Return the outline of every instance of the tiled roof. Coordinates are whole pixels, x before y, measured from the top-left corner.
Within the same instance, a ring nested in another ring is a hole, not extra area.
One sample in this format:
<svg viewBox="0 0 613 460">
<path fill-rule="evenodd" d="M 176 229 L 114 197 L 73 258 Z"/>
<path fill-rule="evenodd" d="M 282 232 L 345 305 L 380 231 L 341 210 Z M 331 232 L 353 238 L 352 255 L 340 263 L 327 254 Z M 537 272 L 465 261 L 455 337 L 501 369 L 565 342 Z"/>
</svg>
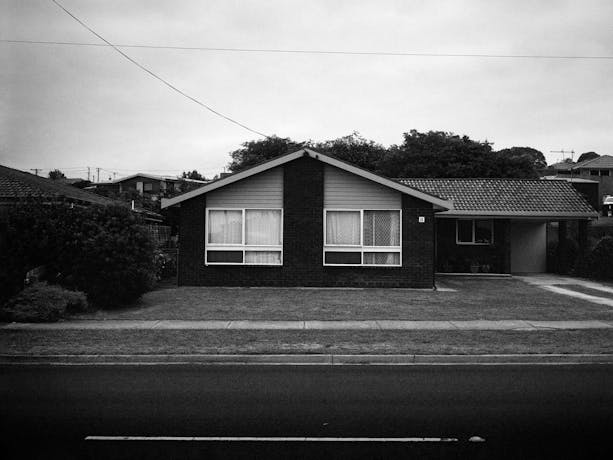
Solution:
<svg viewBox="0 0 613 460">
<path fill-rule="evenodd" d="M 21 199 L 36 198 L 42 198 L 54 201 L 67 200 L 71 202 L 84 203 L 103 205 L 112 205 L 129 206 L 129 203 L 115 200 L 102 196 L 68 185 L 59 181 L 55 181 L 18 170 L 0 165 L 0 201 L 13 201 Z M 137 208 L 136 212 L 154 220 L 161 220 L 162 215 L 145 209 Z"/>
<path fill-rule="evenodd" d="M 607 155 L 603 155 L 599 157 L 576 164 L 573 169 L 613 169 L 613 156 Z"/>
<path fill-rule="evenodd" d="M 66 184 L 0 165 L 0 200 L 11 200 L 27 198 L 40 197 L 51 199 L 66 199 L 73 201 L 105 205 L 116 204 L 114 200 L 88 192 Z"/>
<path fill-rule="evenodd" d="M 397 179 L 402 183 L 416 189 L 453 201 L 453 210 L 443 213 L 457 215 L 478 215 L 541 216 L 596 217 L 596 212 L 588 203 L 582 195 L 573 188 L 571 184 L 563 180 L 486 179 L 447 179 L 407 178 L 409 179 Z"/>
</svg>

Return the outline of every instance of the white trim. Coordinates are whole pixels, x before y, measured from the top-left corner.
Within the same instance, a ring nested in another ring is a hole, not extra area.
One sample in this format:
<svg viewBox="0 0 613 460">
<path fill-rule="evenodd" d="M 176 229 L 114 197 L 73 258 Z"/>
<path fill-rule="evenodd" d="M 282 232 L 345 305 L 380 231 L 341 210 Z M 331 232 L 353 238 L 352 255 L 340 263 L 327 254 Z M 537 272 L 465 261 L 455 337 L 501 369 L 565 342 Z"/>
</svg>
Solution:
<svg viewBox="0 0 613 460">
<path fill-rule="evenodd" d="M 161 205 L 162 209 L 174 205 L 231 184 L 246 178 L 295 160 L 304 156 L 310 157 L 357 175 L 406 194 L 433 204 L 436 209 L 453 209 L 453 205 L 452 201 L 442 199 L 425 193 L 403 184 L 365 170 L 309 149 L 302 149 L 298 151 L 276 158 L 264 163 L 210 183 L 199 188 L 172 198 L 163 198 Z"/>
<path fill-rule="evenodd" d="M 461 219 L 457 219 L 455 223 L 456 223 L 456 245 L 482 246 L 490 246 L 494 244 L 494 223 L 492 219 L 486 219 L 472 218 L 470 219 L 466 218 Z M 488 221 L 490 224 L 490 229 L 491 241 L 483 243 L 475 241 L 475 237 L 476 223 L 477 220 L 484 221 Z M 472 241 L 468 242 L 459 240 L 459 234 L 458 223 L 461 221 L 472 221 Z"/>
<path fill-rule="evenodd" d="M 284 212 L 283 208 L 268 208 L 264 207 L 244 208 L 230 208 L 213 207 L 211 208 L 205 208 L 205 266 L 212 265 L 251 266 L 273 266 L 278 267 L 283 265 L 283 240 L 284 218 Z M 281 219 L 280 224 L 281 228 L 280 237 L 280 245 L 245 245 L 245 229 L 246 225 L 245 220 L 246 212 L 251 210 L 272 210 L 281 212 Z M 241 211 L 242 224 L 241 233 L 241 244 L 226 244 L 218 243 L 212 244 L 208 242 L 209 235 L 208 233 L 209 211 Z M 280 263 L 250 263 L 246 262 L 246 253 L 257 251 L 280 252 Z M 242 251 L 242 262 L 208 262 L 208 251 Z"/>
<path fill-rule="evenodd" d="M 356 267 L 402 267 L 402 209 L 359 209 L 337 208 L 323 208 L 323 240 L 322 257 L 323 266 Z M 399 212 L 399 230 L 400 244 L 397 246 L 364 246 L 363 241 L 363 224 L 365 211 L 382 212 Z M 327 242 L 327 233 L 326 220 L 328 211 L 353 212 L 360 212 L 360 245 L 329 244 Z M 360 253 L 360 264 L 338 264 L 326 263 L 326 252 L 349 252 Z M 399 264 L 364 264 L 364 253 L 373 253 L 380 252 L 395 253 L 399 254 Z"/>
</svg>

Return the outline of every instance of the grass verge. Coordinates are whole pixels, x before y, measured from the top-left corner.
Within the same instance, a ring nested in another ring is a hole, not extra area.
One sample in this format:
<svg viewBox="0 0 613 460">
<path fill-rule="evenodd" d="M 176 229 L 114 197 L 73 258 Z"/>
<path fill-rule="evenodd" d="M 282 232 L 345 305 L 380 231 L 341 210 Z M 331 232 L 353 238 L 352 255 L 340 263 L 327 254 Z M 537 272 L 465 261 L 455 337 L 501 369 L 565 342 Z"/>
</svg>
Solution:
<svg viewBox="0 0 613 460">
<path fill-rule="evenodd" d="M 322 353 L 349 354 L 491 354 L 588 353 L 592 354 L 613 353 L 613 330 L 517 331 L 232 331 L 162 330 L 158 331 L 120 330 L 59 330 L 55 331 L 1 331 L 0 336 L 0 348 L 5 354 L 229 354 Z"/>
</svg>

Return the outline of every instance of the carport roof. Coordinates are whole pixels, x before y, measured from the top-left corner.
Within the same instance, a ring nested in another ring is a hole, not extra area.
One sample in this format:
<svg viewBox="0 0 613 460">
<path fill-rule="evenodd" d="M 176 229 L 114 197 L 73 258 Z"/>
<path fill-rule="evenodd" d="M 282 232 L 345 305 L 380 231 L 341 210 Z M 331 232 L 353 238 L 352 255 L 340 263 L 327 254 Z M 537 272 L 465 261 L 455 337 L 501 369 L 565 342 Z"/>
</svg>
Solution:
<svg viewBox="0 0 613 460">
<path fill-rule="evenodd" d="M 519 179 L 459 179 L 407 178 L 397 180 L 405 185 L 448 200 L 453 200 L 455 209 L 439 213 L 440 217 L 462 216 L 539 217 L 552 219 L 559 218 L 593 218 L 599 216 L 582 195 L 567 181 L 554 181 Z"/>
</svg>

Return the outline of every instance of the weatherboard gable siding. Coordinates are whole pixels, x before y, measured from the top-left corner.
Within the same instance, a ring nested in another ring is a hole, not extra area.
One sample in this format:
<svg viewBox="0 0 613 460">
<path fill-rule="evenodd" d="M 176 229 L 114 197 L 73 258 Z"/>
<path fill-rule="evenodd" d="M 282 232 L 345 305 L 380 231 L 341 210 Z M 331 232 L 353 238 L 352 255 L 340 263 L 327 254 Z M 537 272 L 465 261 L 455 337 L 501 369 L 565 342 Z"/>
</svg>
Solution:
<svg viewBox="0 0 613 460">
<path fill-rule="evenodd" d="M 331 209 L 399 209 L 402 207 L 402 194 L 398 192 L 382 185 L 342 170 L 333 166 L 325 165 L 324 170 L 324 207 Z"/>
<path fill-rule="evenodd" d="M 207 208 L 283 208 L 283 167 L 278 167 L 261 173 L 212 191 L 206 194 Z"/>
</svg>

